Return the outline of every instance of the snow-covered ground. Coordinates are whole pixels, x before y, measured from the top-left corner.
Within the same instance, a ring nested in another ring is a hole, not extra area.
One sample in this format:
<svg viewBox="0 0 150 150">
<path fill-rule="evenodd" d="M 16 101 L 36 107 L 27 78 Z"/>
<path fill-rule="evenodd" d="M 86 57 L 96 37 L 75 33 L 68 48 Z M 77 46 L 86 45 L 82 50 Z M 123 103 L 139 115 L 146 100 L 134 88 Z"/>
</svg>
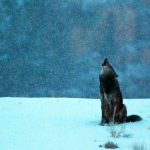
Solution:
<svg viewBox="0 0 150 150">
<path fill-rule="evenodd" d="M 136 114 L 140 115 L 143 119 L 142 121 L 134 123 L 127 123 L 123 125 L 119 125 L 115 128 L 124 128 L 123 133 L 127 136 L 122 136 L 118 138 L 114 138 L 110 137 L 109 127 L 103 126 L 98 125 L 101 119 L 101 115 L 100 100 L 96 99 L 82 99 L 60 98 L 0 98 L 0 150 L 98 150 L 105 149 L 98 146 L 103 145 L 109 140 L 114 142 L 118 144 L 120 150 L 131 150 L 134 143 L 143 144 L 150 149 L 150 99 L 130 99 L 124 100 L 128 110 L 128 114 Z"/>
</svg>

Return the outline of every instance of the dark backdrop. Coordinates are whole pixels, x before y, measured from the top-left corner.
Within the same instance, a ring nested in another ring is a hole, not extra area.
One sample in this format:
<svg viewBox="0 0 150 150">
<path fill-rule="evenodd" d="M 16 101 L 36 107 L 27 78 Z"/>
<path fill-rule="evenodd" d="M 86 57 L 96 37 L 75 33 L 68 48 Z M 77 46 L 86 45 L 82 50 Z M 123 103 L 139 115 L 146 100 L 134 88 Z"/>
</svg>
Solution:
<svg viewBox="0 0 150 150">
<path fill-rule="evenodd" d="M 102 61 L 106 57 L 109 59 L 119 75 L 120 85 L 125 98 L 145 98 L 150 97 L 150 10 L 150 0 L 95 0 L 91 1 L 85 0 L 1 0 L 0 3 L 0 96 L 16 96 L 39 97 L 43 96 L 50 97 L 74 97 L 99 98 L 99 80 L 98 78 Z"/>
</svg>

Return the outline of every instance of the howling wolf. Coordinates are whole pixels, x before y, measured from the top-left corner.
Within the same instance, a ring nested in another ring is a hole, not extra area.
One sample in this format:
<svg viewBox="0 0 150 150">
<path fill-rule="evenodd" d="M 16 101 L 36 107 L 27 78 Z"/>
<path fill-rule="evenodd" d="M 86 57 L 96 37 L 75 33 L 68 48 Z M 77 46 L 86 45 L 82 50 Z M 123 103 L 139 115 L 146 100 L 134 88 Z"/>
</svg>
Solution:
<svg viewBox="0 0 150 150">
<path fill-rule="evenodd" d="M 99 76 L 100 86 L 101 104 L 102 114 L 101 125 L 104 125 L 105 123 L 109 124 L 110 123 L 118 123 L 131 122 L 140 121 L 142 118 L 140 116 L 136 115 L 127 116 L 127 111 L 126 107 L 123 103 L 123 99 L 119 84 L 118 80 L 117 79 L 118 75 L 110 64 L 107 58 L 106 58 L 102 64 L 102 68 L 101 72 Z"/>
</svg>

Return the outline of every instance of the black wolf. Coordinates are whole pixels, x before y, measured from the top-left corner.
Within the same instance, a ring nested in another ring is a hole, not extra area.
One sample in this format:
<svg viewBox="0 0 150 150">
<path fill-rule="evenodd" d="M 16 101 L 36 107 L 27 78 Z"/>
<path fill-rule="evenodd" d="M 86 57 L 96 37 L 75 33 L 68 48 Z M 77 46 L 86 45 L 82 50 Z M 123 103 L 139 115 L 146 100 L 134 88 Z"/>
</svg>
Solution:
<svg viewBox="0 0 150 150">
<path fill-rule="evenodd" d="M 101 104 L 102 114 L 101 125 L 105 124 L 105 123 L 109 124 L 110 123 L 118 123 L 131 122 L 140 121 L 142 118 L 139 116 L 135 115 L 127 116 L 127 111 L 126 107 L 123 103 L 123 99 L 119 84 L 118 80 L 117 79 L 118 75 L 110 64 L 107 58 L 106 58 L 102 64 L 102 68 L 101 72 L 99 76 L 100 86 Z"/>
</svg>

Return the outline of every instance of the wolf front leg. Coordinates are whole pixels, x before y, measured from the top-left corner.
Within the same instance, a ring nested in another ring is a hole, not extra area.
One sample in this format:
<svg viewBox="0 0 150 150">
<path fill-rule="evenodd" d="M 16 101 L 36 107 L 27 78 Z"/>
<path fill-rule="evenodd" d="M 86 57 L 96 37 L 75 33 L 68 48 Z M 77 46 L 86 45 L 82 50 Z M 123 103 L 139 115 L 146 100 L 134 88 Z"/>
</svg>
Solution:
<svg viewBox="0 0 150 150">
<path fill-rule="evenodd" d="M 106 121 L 104 115 L 104 108 L 102 104 L 102 101 L 101 103 L 101 111 L 102 113 L 100 125 L 104 125 Z"/>
<path fill-rule="evenodd" d="M 103 98 L 101 100 L 101 112 L 102 112 L 100 125 L 108 124 L 109 122 L 109 118 L 108 120 L 109 117 L 108 113 L 107 113 L 109 109 L 108 108 L 108 104 L 107 106 Z"/>
</svg>

